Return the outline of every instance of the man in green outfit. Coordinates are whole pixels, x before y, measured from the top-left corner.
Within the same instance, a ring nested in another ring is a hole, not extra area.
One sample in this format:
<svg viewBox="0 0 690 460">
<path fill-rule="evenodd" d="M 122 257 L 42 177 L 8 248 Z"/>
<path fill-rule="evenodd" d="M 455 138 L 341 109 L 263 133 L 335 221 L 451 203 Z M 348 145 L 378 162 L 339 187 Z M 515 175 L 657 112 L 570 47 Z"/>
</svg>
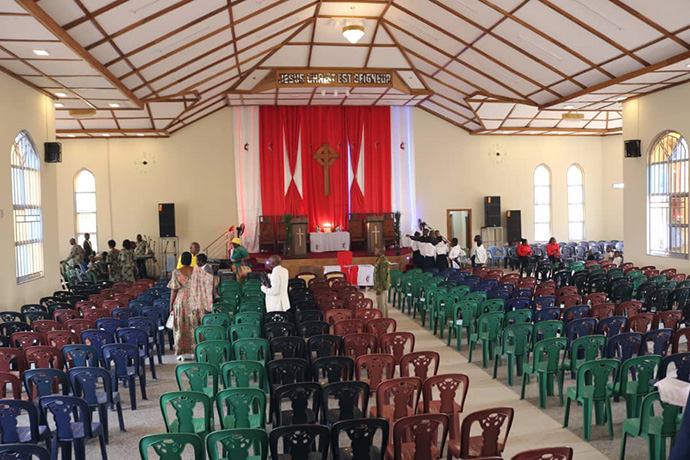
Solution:
<svg viewBox="0 0 690 460">
<path fill-rule="evenodd" d="M 376 292 L 377 300 L 377 307 L 382 313 L 382 317 L 387 317 L 387 293 L 390 287 L 390 263 L 386 257 L 384 249 L 378 246 L 375 250 L 375 254 L 378 258 L 375 264 L 374 273 L 374 288 Z"/>
<path fill-rule="evenodd" d="M 71 267 L 75 268 L 80 267 L 84 260 L 84 251 L 82 247 L 76 243 L 76 239 L 72 238 L 71 237 L 70 242 L 71 248 L 70 253 L 66 261 Z"/>
</svg>

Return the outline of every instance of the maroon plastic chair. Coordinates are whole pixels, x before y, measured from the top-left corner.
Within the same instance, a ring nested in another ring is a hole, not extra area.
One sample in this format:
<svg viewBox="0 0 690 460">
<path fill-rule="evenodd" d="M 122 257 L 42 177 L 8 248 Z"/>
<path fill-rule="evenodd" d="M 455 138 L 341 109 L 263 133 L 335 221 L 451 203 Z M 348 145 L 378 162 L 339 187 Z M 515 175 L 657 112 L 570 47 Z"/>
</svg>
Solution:
<svg viewBox="0 0 690 460">
<path fill-rule="evenodd" d="M 429 377 L 424 383 L 422 391 L 423 397 L 418 406 L 418 413 L 442 413 L 449 416 L 450 423 L 449 436 L 451 440 L 455 440 L 459 439 L 460 429 L 460 415 L 463 411 L 469 387 L 469 377 L 464 374 L 456 373 L 458 374 L 446 374 Z"/>
<path fill-rule="evenodd" d="M 400 369 L 400 374 L 402 377 L 413 376 L 420 378 L 423 382 L 428 378 L 437 374 L 440 362 L 440 354 L 434 351 L 419 351 L 417 352 L 413 352 L 403 355 L 399 363 Z"/>
<path fill-rule="evenodd" d="M 340 321 L 354 319 L 354 314 L 352 310 L 343 308 L 328 309 L 324 314 L 324 321 L 332 325 Z"/>
<path fill-rule="evenodd" d="M 364 332 L 365 324 L 363 320 L 357 319 L 350 319 L 348 320 L 341 320 L 336 322 L 333 328 L 335 336 L 336 335 L 344 336 L 349 334 L 360 333 Z"/>
<path fill-rule="evenodd" d="M 625 316 L 629 318 L 638 314 L 639 314 L 643 307 L 643 301 L 626 301 L 617 306 L 616 313 L 617 316 Z"/>
<path fill-rule="evenodd" d="M 379 384 L 376 393 L 376 406 L 370 408 L 369 417 L 387 419 L 391 425 L 401 418 L 416 414 L 417 408 L 422 392 L 422 380 L 416 377 L 400 377 L 387 380 Z"/>
<path fill-rule="evenodd" d="M 449 458 L 459 458 L 463 460 L 494 456 L 500 457 L 504 449 L 511 428 L 514 415 L 514 410 L 510 407 L 499 407 L 474 412 L 467 415 L 462 422 L 460 439 L 449 442 L 448 450 Z M 473 436 L 472 431 L 473 425 L 477 425 L 482 429 L 482 434 Z"/>
<path fill-rule="evenodd" d="M 638 313 L 638 314 L 628 318 L 626 332 L 633 332 L 646 333 L 650 327 L 654 319 L 655 314 L 651 313 Z"/>
<path fill-rule="evenodd" d="M 53 312 L 53 319 L 59 323 L 64 326 L 67 321 L 80 318 L 79 312 L 77 310 L 67 309 L 63 309 L 61 310 L 57 310 Z"/>
<path fill-rule="evenodd" d="M 513 456 L 511 460 L 573 460 L 573 449 L 570 447 L 548 447 L 544 448 L 531 450 L 521 452 Z"/>
<path fill-rule="evenodd" d="M 595 293 L 591 293 L 584 297 L 583 303 L 587 304 L 591 304 L 592 307 L 606 302 L 607 298 L 607 294 L 602 292 L 597 292 Z"/>
<path fill-rule="evenodd" d="M 589 313 L 589 317 L 596 318 L 598 321 L 615 315 L 616 305 L 613 303 L 600 303 L 592 306 Z"/>
<path fill-rule="evenodd" d="M 387 333 L 394 332 L 397 330 L 397 323 L 395 319 L 391 318 L 378 318 L 369 320 L 365 324 L 366 332 L 375 334 L 379 340 L 383 335 Z"/>
<path fill-rule="evenodd" d="M 111 312 L 106 309 L 100 308 L 92 308 L 94 309 L 83 310 L 83 319 L 91 321 L 95 323 L 98 319 L 107 318 L 111 318 Z"/>
<path fill-rule="evenodd" d="M 19 349 L 23 350 L 29 347 L 36 346 L 46 345 L 46 340 L 44 335 L 40 333 L 36 332 L 16 332 L 11 335 L 11 341 L 14 346 Z"/>
<path fill-rule="evenodd" d="M 379 344 L 380 352 L 391 354 L 395 357 L 396 363 L 399 364 L 403 355 L 409 353 L 414 352 L 415 340 L 415 336 L 413 333 L 409 332 L 396 331 L 382 335 Z"/>
<path fill-rule="evenodd" d="M 386 451 L 386 458 L 390 460 L 436 460 L 442 458 L 444 448 L 448 437 L 449 419 L 445 414 L 421 414 L 402 418 L 395 422 L 393 430 L 393 443 L 389 445 Z"/>
<path fill-rule="evenodd" d="M 21 379 L 23 373 L 27 366 L 23 351 L 15 348 L 4 348 L 0 348 L 0 372 L 10 373 Z"/>
<path fill-rule="evenodd" d="M 378 385 L 382 382 L 395 377 L 395 362 L 392 355 L 384 354 L 369 354 L 358 357 L 355 361 L 355 379 L 369 384 L 371 394 L 377 391 Z"/>
<path fill-rule="evenodd" d="M 77 344 L 79 343 L 79 338 L 73 332 L 65 330 L 60 330 L 56 331 L 52 331 L 45 333 L 47 345 L 55 347 L 59 349 L 66 345 Z"/>
<path fill-rule="evenodd" d="M 557 299 L 557 303 L 559 302 L 564 305 L 563 309 L 573 306 L 582 304 L 582 299 L 580 295 L 566 295 L 562 296 Z"/>
<path fill-rule="evenodd" d="M 356 333 L 352 334 L 349 334 L 343 337 L 343 355 L 351 357 L 355 359 L 360 356 L 376 353 L 378 349 L 378 340 L 374 334 L 366 333 Z"/>
<path fill-rule="evenodd" d="M 673 335 L 671 344 L 672 350 L 672 355 L 680 352 L 690 352 L 690 327 L 685 327 L 677 330 Z M 680 350 L 680 342 L 683 337 L 685 338 L 685 350 Z"/>
<path fill-rule="evenodd" d="M 652 325 L 652 329 L 656 329 L 663 328 L 671 329 L 675 331 L 681 323 L 683 318 L 683 312 L 678 310 L 670 310 L 668 311 L 660 312 L 655 315 Z"/>
<path fill-rule="evenodd" d="M 25 361 L 28 368 L 32 367 L 39 369 L 45 369 L 49 368 L 61 370 L 65 367 L 64 366 L 62 354 L 59 348 L 48 346 L 35 346 L 27 348 L 24 352 Z"/>
<path fill-rule="evenodd" d="M 71 319 L 65 323 L 65 329 L 72 332 L 76 334 L 77 337 L 81 337 L 81 332 L 91 329 L 95 329 L 95 322 L 85 319 Z"/>
<path fill-rule="evenodd" d="M 0 397 L 7 398 L 7 385 L 10 385 L 11 389 L 12 399 L 21 399 L 21 389 L 22 387 L 20 379 L 12 373 L 6 372 L 0 372 Z"/>
<path fill-rule="evenodd" d="M 360 319 L 365 321 L 365 328 L 366 326 L 366 322 L 375 319 L 382 318 L 382 312 L 375 308 L 364 308 L 355 310 L 355 319 Z"/>
<path fill-rule="evenodd" d="M 62 330 L 62 326 L 57 321 L 51 320 L 38 320 L 31 323 L 31 327 L 33 331 L 44 334 L 51 331 L 58 330 Z"/>
</svg>

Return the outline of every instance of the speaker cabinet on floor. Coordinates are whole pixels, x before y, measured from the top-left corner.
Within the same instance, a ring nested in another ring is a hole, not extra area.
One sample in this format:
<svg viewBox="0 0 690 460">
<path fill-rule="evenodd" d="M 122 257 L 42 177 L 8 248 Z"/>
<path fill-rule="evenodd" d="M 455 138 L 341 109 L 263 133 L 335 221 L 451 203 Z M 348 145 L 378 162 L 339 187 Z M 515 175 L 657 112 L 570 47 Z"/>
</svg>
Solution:
<svg viewBox="0 0 690 460">
<path fill-rule="evenodd" d="M 518 241 L 521 237 L 521 210 L 511 210 L 506 212 L 507 240 L 509 244 L 513 241 Z"/>
<path fill-rule="evenodd" d="M 159 237 L 172 237 L 176 236 L 175 213 L 175 203 L 162 203 L 158 205 L 159 219 Z"/>
<path fill-rule="evenodd" d="M 501 215 L 500 196 L 488 196 L 484 198 L 485 216 L 485 227 L 501 227 Z"/>
</svg>

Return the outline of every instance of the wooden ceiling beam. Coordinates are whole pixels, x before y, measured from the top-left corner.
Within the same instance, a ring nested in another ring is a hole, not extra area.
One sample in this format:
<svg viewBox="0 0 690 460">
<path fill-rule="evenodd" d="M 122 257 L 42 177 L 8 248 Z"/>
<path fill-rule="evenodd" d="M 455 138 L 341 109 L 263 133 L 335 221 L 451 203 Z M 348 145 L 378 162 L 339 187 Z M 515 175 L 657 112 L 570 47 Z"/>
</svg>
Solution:
<svg viewBox="0 0 690 460">
<path fill-rule="evenodd" d="M 163 16 L 168 13 L 177 9 L 191 2 L 193 0 L 182 0 L 169 6 L 125 27 L 109 35 L 106 35 L 102 38 L 86 46 L 85 49 L 88 51 L 108 42 L 137 28 Z"/>
<path fill-rule="evenodd" d="M 364 63 L 364 68 L 368 67 L 371 55 L 377 36 L 381 23 L 381 21 L 389 10 L 393 0 L 387 0 L 386 4 L 378 18 L 377 17 L 376 23 L 372 37 L 371 43 L 369 45 L 368 51 Z"/>
<path fill-rule="evenodd" d="M 547 34 L 536 27 L 525 21 L 496 5 L 488 0 L 478 0 L 485 5 L 506 16 L 523 27 L 536 34 L 563 50 L 610 78 L 614 78 L 615 76 L 597 64 L 566 45 Z"/>
<path fill-rule="evenodd" d="M 159 133 L 163 133 L 166 131 L 162 129 L 159 130 L 155 129 L 87 129 L 60 129 L 55 131 L 62 134 L 117 134 L 134 133 L 132 134 L 141 133 L 152 133 L 150 134 Z"/>
<path fill-rule="evenodd" d="M 313 24 L 311 32 L 311 36 L 308 53 L 307 62 L 307 67 L 311 67 L 311 62 L 315 37 L 317 23 L 317 19 L 319 15 L 323 2 L 320 0 L 319 1 L 314 11 L 313 20 Z"/>
<path fill-rule="evenodd" d="M 176 129 L 170 130 L 171 135 L 178 131 L 184 127 L 186 127 L 198 122 L 209 116 L 214 114 L 223 109 L 229 106 L 228 102 L 226 100 L 224 105 L 208 113 L 203 115 L 203 116 L 184 125 Z"/>
<path fill-rule="evenodd" d="M 421 105 L 417 105 L 418 108 L 449 123 L 469 133 L 472 133 L 472 130 L 471 130 L 462 124 L 458 123 L 458 122 L 438 113 L 420 104 Z"/>
<path fill-rule="evenodd" d="M 53 94 L 38 86 L 33 83 L 1 66 L 0 67 L 0 71 L 4 73 L 26 85 L 43 94 L 53 100 L 59 99 Z"/>
<path fill-rule="evenodd" d="M 36 4 L 35 0 L 15 0 L 20 5 L 62 42 L 75 53 L 82 58 L 93 68 L 134 103 L 139 108 L 143 108 L 143 102 L 99 61 L 94 57 L 70 35 L 60 27 L 58 23 Z"/>
<path fill-rule="evenodd" d="M 649 66 L 649 63 L 610 38 L 605 34 L 592 27 L 583 21 L 554 4 L 548 0 L 538 0 L 543 4 L 568 20 L 574 23 L 596 37 L 614 47 L 636 61 L 645 66 Z"/>
<path fill-rule="evenodd" d="M 232 8 L 232 0 L 227 0 L 227 7 L 229 18 L 229 22 L 231 26 L 231 34 L 235 60 L 238 70 L 240 70 L 239 55 L 237 44 L 237 37 L 236 33 L 235 28 L 234 14 Z"/>
<path fill-rule="evenodd" d="M 619 0 L 608 0 L 612 3 L 635 17 L 639 20 L 661 33 L 667 38 L 672 40 L 690 51 L 690 45 L 686 42 L 670 32 L 660 25 L 630 6 Z"/>
<path fill-rule="evenodd" d="M 65 31 L 68 31 L 73 28 L 84 23 L 89 21 L 93 19 L 97 16 L 113 9 L 120 5 L 124 4 L 129 0 L 115 0 L 91 12 L 88 12 L 82 17 L 65 24 L 62 26 Z"/>
<path fill-rule="evenodd" d="M 430 89 L 427 85 L 425 81 L 420 77 L 418 70 L 414 65 L 412 61 L 407 54 L 404 49 L 384 23 L 382 21 L 381 25 L 389 36 L 395 45 L 399 50 L 417 78 L 422 84 L 426 90 L 430 91 Z"/>
</svg>

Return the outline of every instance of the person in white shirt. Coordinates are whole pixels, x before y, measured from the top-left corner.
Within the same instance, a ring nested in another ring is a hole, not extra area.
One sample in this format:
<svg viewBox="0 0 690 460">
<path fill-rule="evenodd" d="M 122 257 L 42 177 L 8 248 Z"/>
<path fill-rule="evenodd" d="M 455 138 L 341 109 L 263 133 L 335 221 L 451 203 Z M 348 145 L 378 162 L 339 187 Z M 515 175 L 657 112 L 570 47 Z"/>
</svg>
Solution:
<svg viewBox="0 0 690 460">
<path fill-rule="evenodd" d="M 486 264 L 488 260 L 488 252 L 482 242 L 480 238 L 476 243 L 475 256 L 475 266 L 480 267 Z"/>
<path fill-rule="evenodd" d="M 448 256 L 449 248 L 447 242 L 441 237 L 439 232 L 439 236 L 435 247 L 436 251 L 436 267 L 441 271 L 445 271 L 448 267 Z"/>
<path fill-rule="evenodd" d="M 477 247 L 478 249 L 479 244 L 481 244 L 481 237 L 480 235 L 476 235 L 473 240 L 474 242 L 472 247 L 470 250 L 470 257 L 472 264 L 473 269 L 475 267 L 477 262 L 476 259 Z"/>
<path fill-rule="evenodd" d="M 270 287 L 262 286 L 261 289 L 266 295 L 266 312 L 277 311 L 288 311 L 290 308 L 290 303 L 288 295 L 288 288 L 289 274 L 287 269 L 281 266 L 282 261 L 279 255 L 272 255 L 269 259 L 269 266 L 273 269 L 269 277 L 270 281 Z"/>
<path fill-rule="evenodd" d="M 208 273 L 212 275 L 214 275 L 212 266 L 211 265 L 207 263 L 207 257 L 205 254 L 201 253 L 197 255 L 197 266 L 202 269 Z"/>
<path fill-rule="evenodd" d="M 460 259 L 466 257 L 466 253 L 460 248 L 457 237 L 451 240 L 451 245 L 449 253 L 448 258 L 451 263 L 452 268 L 456 269 L 460 268 L 461 264 Z"/>
<path fill-rule="evenodd" d="M 612 261 L 614 265 L 619 266 L 623 263 L 623 258 L 619 251 L 615 251 L 613 256 Z"/>
</svg>

